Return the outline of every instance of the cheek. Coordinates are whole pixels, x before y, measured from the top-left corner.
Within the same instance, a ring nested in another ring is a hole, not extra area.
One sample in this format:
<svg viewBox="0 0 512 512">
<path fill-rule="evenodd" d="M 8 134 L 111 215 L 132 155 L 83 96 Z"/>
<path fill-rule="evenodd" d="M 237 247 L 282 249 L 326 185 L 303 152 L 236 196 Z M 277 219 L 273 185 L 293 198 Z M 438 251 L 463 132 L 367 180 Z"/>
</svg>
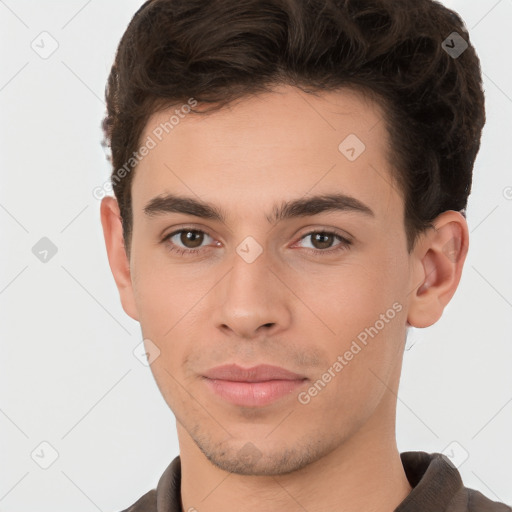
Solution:
<svg viewBox="0 0 512 512">
<path fill-rule="evenodd" d="M 186 265 L 170 264 L 168 255 L 164 248 L 153 240 L 147 239 L 141 231 L 134 231 L 133 246 L 131 269 L 134 297 L 139 315 L 139 321 L 148 336 L 162 337 L 178 320 L 184 313 L 183 309 L 195 293 L 197 286 L 197 281 L 189 277 L 190 272 Z"/>
<path fill-rule="evenodd" d="M 397 362 L 401 356 L 402 343 L 405 335 L 405 310 L 399 300 L 393 300 L 392 294 L 379 294 L 377 289 L 370 288 L 371 294 L 359 290 L 350 295 L 345 295 L 335 308 L 331 305 L 331 314 L 327 320 L 335 333 L 323 337 L 319 342 L 324 344 L 327 354 L 328 363 L 313 379 L 311 391 L 303 399 L 311 401 L 311 407 L 307 408 L 310 412 L 327 408 L 332 411 L 333 421 L 340 428 L 348 428 L 344 423 L 348 417 L 356 422 L 370 414 L 380 401 L 387 388 L 384 383 L 389 383 L 389 379 Z M 338 425 L 340 417 L 336 411 L 346 411 L 342 424 Z"/>
<path fill-rule="evenodd" d="M 301 287 L 303 300 L 322 319 L 322 326 L 317 320 L 304 322 L 303 328 L 322 332 L 323 346 L 329 352 L 330 365 L 334 364 L 340 355 L 344 361 L 340 362 L 343 368 L 338 375 L 346 375 L 337 381 L 347 380 L 345 386 L 351 387 L 362 378 L 361 386 L 371 388 L 375 383 L 375 377 L 368 370 L 372 369 L 378 374 L 386 374 L 398 356 L 405 334 L 406 318 L 405 301 L 407 281 L 404 276 L 406 261 L 397 264 L 397 253 L 390 249 L 387 256 L 384 250 L 355 264 L 330 269 L 323 280 L 327 284 L 320 289 L 307 283 Z M 364 390 L 360 388 L 351 390 L 358 395 Z M 322 281 L 318 275 L 318 283 Z M 314 318 L 309 314 L 308 318 Z"/>
<path fill-rule="evenodd" d="M 170 323 L 172 319 L 168 317 L 169 311 L 173 311 L 173 299 L 174 295 L 165 284 L 165 280 L 156 269 L 146 268 L 145 265 L 137 265 L 132 269 L 134 296 L 138 311 L 140 324 L 144 331 L 145 336 L 160 335 L 165 323 L 169 324 L 167 328 L 171 327 Z M 151 328 L 151 332 L 147 331 Z"/>
<path fill-rule="evenodd" d="M 134 295 L 143 337 L 153 341 L 160 351 L 160 356 L 156 365 L 152 363 L 152 368 L 162 366 L 174 375 L 183 360 L 196 347 L 189 341 L 200 338 L 198 328 L 207 327 L 207 316 L 204 310 L 207 295 L 213 284 L 213 275 L 196 274 L 185 266 L 170 265 L 141 255 L 134 261 L 132 272 L 134 279 Z M 161 377 L 167 380 L 171 378 L 162 368 Z"/>
<path fill-rule="evenodd" d="M 331 266 L 313 273 L 305 280 L 304 275 L 293 278 L 302 281 L 295 286 L 300 290 L 300 297 L 304 304 L 317 314 L 324 322 L 333 336 L 338 336 L 342 339 L 353 336 L 363 329 L 372 325 L 396 302 L 400 302 L 403 295 L 403 278 L 397 270 L 397 266 L 393 260 L 391 266 L 378 255 L 373 258 L 368 257 L 366 261 L 353 262 L 335 267 Z"/>
</svg>

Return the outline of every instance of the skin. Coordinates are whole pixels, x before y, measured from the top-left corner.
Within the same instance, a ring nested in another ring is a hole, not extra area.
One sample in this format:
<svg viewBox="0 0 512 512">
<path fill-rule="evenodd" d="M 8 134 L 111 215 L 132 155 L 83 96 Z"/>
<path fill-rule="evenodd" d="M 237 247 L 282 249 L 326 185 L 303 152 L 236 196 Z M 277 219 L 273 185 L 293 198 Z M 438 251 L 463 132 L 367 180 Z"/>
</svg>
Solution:
<svg viewBox="0 0 512 512">
<path fill-rule="evenodd" d="M 286 85 L 267 93 L 248 98 L 207 116 L 187 115 L 137 166 L 132 186 L 133 208 L 133 234 L 129 260 L 124 249 L 118 205 L 112 196 L 102 199 L 101 216 L 109 261 L 125 312 L 140 323 L 143 335 L 161 351 L 151 366 L 157 385 L 176 418 L 182 468 L 181 494 L 184 512 L 192 507 L 201 512 L 260 511 L 263 503 L 266 511 L 392 511 L 411 491 L 396 448 L 395 429 L 397 393 L 408 326 L 427 327 L 439 319 L 458 286 L 468 247 L 468 229 L 464 217 L 454 210 L 441 213 L 408 254 L 404 224 L 404 201 L 393 177 L 387 154 L 388 136 L 380 107 L 349 89 L 314 96 Z M 277 365 L 307 377 L 301 392 L 310 388 L 348 349 L 359 334 L 378 320 L 395 303 L 402 307 L 310 402 L 302 405 L 294 392 L 265 407 L 238 407 L 210 392 L 200 375 L 209 368 L 232 362 L 247 367 L 262 363 Z M 353 196 L 371 208 L 374 217 L 353 211 L 334 211 L 272 223 L 265 217 L 281 202 L 334 191 Z M 148 216 L 143 209 L 152 198 L 170 192 L 209 202 L 224 210 L 225 222 L 176 213 Z M 349 134 L 355 134 L 367 147 L 352 163 L 337 148 Z M 263 252 L 250 264 L 235 250 L 248 235 L 260 245 Z M 335 235 L 319 242 L 307 234 L 333 230 L 353 242 L 338 252 L 325 253 L 342 243 Z M 193 243 L 178 235 L 163 243 L 165 236 L 182 227 L 204 231 L 203 239 Z M 152 115 L 141 141 L 174 112 L 174 108 Z M 173 243 L 183 250 L 200 249 L 198 254 L 180 255 L 167 249 Z"/>
</svg>

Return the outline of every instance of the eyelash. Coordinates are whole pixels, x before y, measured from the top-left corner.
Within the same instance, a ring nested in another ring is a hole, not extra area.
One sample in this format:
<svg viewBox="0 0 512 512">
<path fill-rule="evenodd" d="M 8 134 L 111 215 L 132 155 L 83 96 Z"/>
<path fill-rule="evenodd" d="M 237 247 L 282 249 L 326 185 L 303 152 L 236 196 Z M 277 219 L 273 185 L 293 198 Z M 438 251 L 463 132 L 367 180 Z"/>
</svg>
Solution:
<svg viewBox="0 0 512 512">
<path fill-rule="evenodd" d="M 317 230 L 315 231 L 311 231 L 303 235 L 299 240 L 300 241 L 307 237 L 315 234 L 330 235 L 337 237 L 341 243 L 332 248 L 323 250 L 306 248 L 307 251 L 314 256 L 320 257 L 326 254 L 330 255 L 331 254 L 348 249 L 352 244 L 353 242 L 333 231 L 325 230 Z M 197 249 L 189 249 L 176 247 L 170 240 L 174 236 L 183 232 L 192 232 L 206 234 L 207 236 L 211 236 L 204 231 L 193 228 L 182 228 L 166 235 L 162 241 L 165 244 L 168 251 L 182 255 L 186 255 L 188 256 L 193 255 L 201 251 L 204 247 Z"/>
</svg>

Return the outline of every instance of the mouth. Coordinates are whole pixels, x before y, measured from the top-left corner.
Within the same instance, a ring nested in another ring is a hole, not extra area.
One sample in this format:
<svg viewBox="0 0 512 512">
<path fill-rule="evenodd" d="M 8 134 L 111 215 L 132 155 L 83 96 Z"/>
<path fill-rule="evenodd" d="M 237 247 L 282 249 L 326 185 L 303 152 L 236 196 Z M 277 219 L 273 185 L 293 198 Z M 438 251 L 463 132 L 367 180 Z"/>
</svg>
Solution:
<svg viewBox="0 0 512 512">
<path fill-rule="evenodd" d="M 304 376 L 282 368 L 270 365 L 260 365 L 250 368 L 243 368 L 237 365 L 224 365 L 210 370 L 203 375 L 204 382 L 213 393 L 223 399 L 235 405 L 249 407 L 260 407 L 274 402 L 285 397 L 289 397 L 309 380 Z"/>
</svg>

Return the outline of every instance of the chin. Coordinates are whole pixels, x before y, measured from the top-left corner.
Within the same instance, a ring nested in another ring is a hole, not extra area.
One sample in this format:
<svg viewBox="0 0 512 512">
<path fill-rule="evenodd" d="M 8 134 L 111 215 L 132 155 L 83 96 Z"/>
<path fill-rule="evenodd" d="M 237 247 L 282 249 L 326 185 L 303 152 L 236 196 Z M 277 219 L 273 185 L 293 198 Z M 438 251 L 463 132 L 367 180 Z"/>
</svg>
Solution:
<svg viewBox="0 0 512 512">
<path fill-rule="evenodd" d="M 299 449 L 295 443 L 295 448 L 285 448 L 281 442 L 273 449 L 267 445 L 264 451 L 248 440 L 239 447 L 224 447 L 217 445 L 211 450 L 197 445 L 209 461 L 221 470 L 239 475 L 252 476 L 274 476 L 288 474 L 301 469 L 322 457 L 321 453 L 312 451 L 310 445 Z"/>
</svg>

